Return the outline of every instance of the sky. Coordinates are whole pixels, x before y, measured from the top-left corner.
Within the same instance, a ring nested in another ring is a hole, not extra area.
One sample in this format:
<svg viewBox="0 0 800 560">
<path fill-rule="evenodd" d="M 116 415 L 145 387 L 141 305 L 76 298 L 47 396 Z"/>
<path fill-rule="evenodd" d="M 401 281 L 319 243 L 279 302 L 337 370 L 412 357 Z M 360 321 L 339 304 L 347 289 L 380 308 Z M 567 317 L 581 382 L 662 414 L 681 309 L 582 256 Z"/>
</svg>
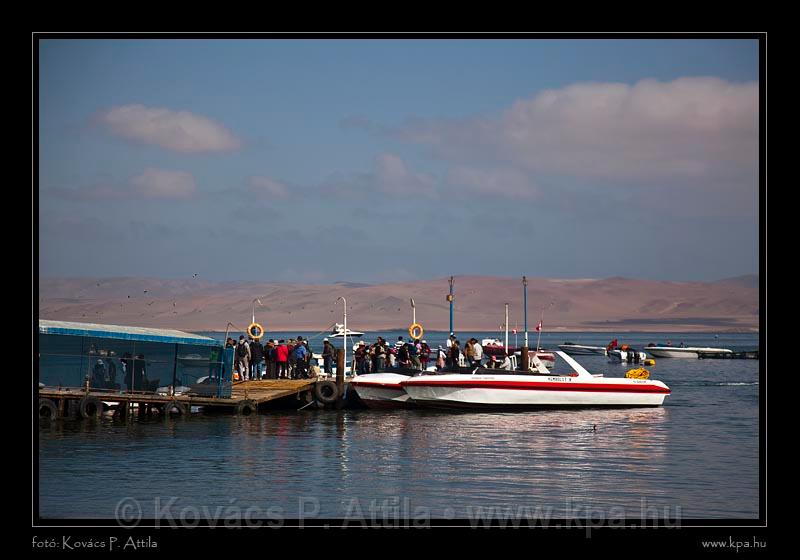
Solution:
<svg viewBox="0 0 800 560">
<path fill-rule="evenodd" d="M 63 39 L 38 40 L 39 277 L 200 277 L 211 281 L 392 282 L 471 274 L 565 278 L 633 277 L 646 279 L 707 281 L 759 272 L 758 43 L 748 39 L 489 40 L 109 39 Z"/>
</svg>

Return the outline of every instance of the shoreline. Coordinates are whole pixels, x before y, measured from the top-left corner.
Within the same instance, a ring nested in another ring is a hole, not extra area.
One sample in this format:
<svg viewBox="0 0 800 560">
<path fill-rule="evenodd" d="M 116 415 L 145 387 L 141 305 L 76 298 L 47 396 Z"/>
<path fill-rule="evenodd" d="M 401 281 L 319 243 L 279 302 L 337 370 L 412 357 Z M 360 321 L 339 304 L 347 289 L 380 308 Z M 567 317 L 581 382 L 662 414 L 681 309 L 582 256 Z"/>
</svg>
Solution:
<svg viewBox="0 0 800 560">
<path fill-rule="evenodd" d="M 735 327 L 716 327 L 712 325 L 683 325 L 666 323 L 655 328 L 651 325 L 626 325 L 618 328 L 608 327 L 585 327 L 572 325 L 545 329 L 542 334 L 603 333 L 639 333 L 722 334 L 759 334 L 760 328 L 747 326 Z M 150 328 L 174 329 L 189 332 L 203 332 L 222 333 L 226 331 L 217 326 L 203 325 L 188 325 L 177 322 L 154 322 L 129 321 L 122 318 L 99 319 L 45 316 L 39 315 L 37 319 Z M 330 325 L 325 326 L 302 324 L 275 324 L 256 318 L 270 332 L 322 332 L 330 330 Z M 408 331 L 409 325 L 395 326 L 373 325 L 350 321 L 352 328 L 366 333 L 396 331 Z M 499 333 L 497 326 L 491 327 L 467 324 L 466 326 L 457 325 L 456 332 Z M 422 322 L 425 332 L 447 333 L 450 329 L 438 327 L 428 327 Z M 237 322 L 236 328 L 232 328 L 230 332 L 240 332 L 249 324 L 248 320 Z M 534 336 L 536 332 L 532 325 L 528 332 Z M 525 332 L 517 326 L 518 335 Z"/>
<path fill-rule="evenodd" d="M 716 329 L 710 328 L 702 330 L 692 329 L 661 329 L 657 330 L 647 329 L 591 329 L 565 328 L 563 329 L 551 329 L 543 332 L 543 335 L 550 334 L 566 334 L 609 333 L 637 333 L 670 334 L 676 333 L 685 334 L 759 334 L 759 328 L 749 329 L 745 328 L 733 330 L 729 329 Z M 270 326 L 270 332 L 318 332 L 326 329 L 288 327 L 278 326 Z M 408 326 L 401 327 L 365 327 L 361 329 L 366 334 L 373 332 L 406 331 Z M 457 328 L 455 332 L 498 333 L 497 329 L 465 327 Z M 178 328 L 191 332 L 224 333 L 224 330 L 208 329 L 196 329 Z M 441 329 L 431 328 L 424 331 L 428 333 L 449 333 L 448 329 Z M 536 331 L 531 328 L 528 335 L 535 335 Z M 520 335 L 525 331 L 519 330 L 517 334 Z"/>
</svg>

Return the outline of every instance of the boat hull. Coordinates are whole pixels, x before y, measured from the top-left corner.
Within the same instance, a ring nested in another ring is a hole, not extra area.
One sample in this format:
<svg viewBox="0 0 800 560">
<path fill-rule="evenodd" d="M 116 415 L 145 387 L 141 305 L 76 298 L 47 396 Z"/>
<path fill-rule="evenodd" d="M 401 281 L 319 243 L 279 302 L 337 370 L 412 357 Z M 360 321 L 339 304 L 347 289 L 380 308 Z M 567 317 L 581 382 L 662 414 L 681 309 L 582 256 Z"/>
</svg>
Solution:
<svg viewBox="0 0 800 560">
<path fill-rule="evenodd" d="M 356 376 L 350 383 L 361 401 L 369 408 L 404 408 L 412 405 L 406 392 L 400 383 L 407 380 L 410 376 L 391 373 L 376 373 Z"/>
<path fill-rule="evenodd" d="M 562 376 L 507 376 L 487 376 L 443 375 L 439 376 L 422 376 L 405 381 L 401 384 L 412 400 L 420 406 L 435 407 L 519 409 L 524 408 L 585 408 L 608 407 L 650 407 L 662 405 L 670 390 L 663 382 L 646 380 L 595 378 L 591 380 Z"/>
<path fill-rule="evenodd" d="M 597 347 L 577 345 L 559 345 L 560 349 L 570 355 L 606 355 L 607 351 L 605 347 Z"/>
<path fill-rule="evenodd" d="M 607 353 L 611 362 L 632 363 L 642 363 L 647 357 L 645 352 L 634 351 L 612 350 Z M 638 362 L 636 361 L 638 356 Z"/>
<path fill-rule="evenodd" d="M 732 350 L 718 348 L 680 347 L 647 347 L 647 352 L 652 356 L 662 358 L 677 358 L 694 359 L 698 358 L 701 352 L 721 354 L 726 353 L 732 353 Z"/>
</svg>

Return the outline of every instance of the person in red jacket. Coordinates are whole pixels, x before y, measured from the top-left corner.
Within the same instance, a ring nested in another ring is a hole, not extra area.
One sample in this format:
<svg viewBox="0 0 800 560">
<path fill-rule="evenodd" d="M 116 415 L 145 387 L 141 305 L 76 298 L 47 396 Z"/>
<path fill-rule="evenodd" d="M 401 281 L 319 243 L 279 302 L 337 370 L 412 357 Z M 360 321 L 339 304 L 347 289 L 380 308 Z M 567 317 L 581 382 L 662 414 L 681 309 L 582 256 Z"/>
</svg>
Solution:
<svg viewBox="0 0 800 560">
<path fill-rule="evenodd" d="M 277 369 L 277 374 L 278 378 L 288 378 L 288 363 L 289 349 L 282 338 L 275 350 Z"/>
</svg>

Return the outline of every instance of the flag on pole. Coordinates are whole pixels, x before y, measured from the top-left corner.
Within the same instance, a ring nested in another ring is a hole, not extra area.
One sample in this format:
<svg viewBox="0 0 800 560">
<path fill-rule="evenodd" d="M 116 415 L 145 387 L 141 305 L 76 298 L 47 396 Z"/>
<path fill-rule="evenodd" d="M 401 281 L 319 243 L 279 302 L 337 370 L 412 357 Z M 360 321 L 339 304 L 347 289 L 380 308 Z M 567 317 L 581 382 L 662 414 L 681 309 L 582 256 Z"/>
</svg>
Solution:
<svg viewBox="0 0 800 560">
<path fill-rule="evenodd" d="M 536 331 L 541 331 L 542 329 L 543 322 L 540 320 L 535 328 Z"/>
</svg>

